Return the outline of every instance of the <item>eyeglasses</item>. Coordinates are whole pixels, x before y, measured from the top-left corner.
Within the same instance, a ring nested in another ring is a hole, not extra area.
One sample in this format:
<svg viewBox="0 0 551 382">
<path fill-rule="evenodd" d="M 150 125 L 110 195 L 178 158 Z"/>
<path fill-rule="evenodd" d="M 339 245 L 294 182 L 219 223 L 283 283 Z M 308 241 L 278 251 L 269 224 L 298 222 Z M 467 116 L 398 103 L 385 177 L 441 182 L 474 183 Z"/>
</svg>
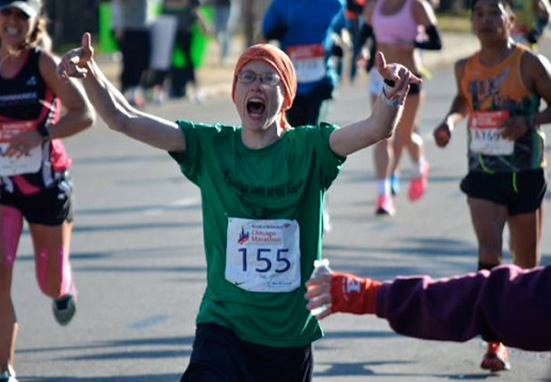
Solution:
<svg viewBox="0 0 551 382">
<path fill-rule="evenodd" d="M 281 79 L 276 73 L 272 72 L 260 73 L 256 73 L 250 70 L 246 70 L 241 72 L 236 75 L 239 82 L 243 84 L 251 84 L 255 82 L 257 78 L 259 79 L 262 84 L 266 84 L 270 86 L 274 86 L 278 85 Z"/>
</svg>

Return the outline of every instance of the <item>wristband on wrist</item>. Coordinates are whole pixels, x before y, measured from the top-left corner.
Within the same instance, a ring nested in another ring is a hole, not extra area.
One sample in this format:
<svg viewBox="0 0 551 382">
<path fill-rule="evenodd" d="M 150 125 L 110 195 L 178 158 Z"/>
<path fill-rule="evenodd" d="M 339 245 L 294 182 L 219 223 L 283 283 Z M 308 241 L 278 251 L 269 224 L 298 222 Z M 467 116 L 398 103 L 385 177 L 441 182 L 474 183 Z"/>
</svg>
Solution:
<svg viewBox="0 0 551 382">
<path fill-rule="evenodd" d="M 398 108 L 400 106 L 401 102 L 400 98 L 394 97 L 396 98 L 390 99 L 386 96 L 386 95 L 384 90 L 383 90 L 380 97 L 384 104 L 385 104 L 390 107 L 394 108 Z"/>
<path fill-rule="evenodd" d="M 37 130 L 40 135 L 43 139 L 43 142 L 46 142 L 50 140 L 50 134 L 48 130 L 45 125 L 39 125 L 38 129 Z"/>
<path fill-rule="evenodd" d="M 385 95 L 389 93 L 394 89 L 392 89 L 395 85 L 395 81 L 384 79 L 383 88 L 381 94 L 381 98 L 384 103 L 388 106 L 395 108 L 399 107 L 401 103 L 400 97 L 393 97 L 395 98 L 390 99 Z"/>
<path fill-rule="evenodd" d="M 374 280 L 367 278 L 361 278 L 350 274 L 334 272 L 331 278 L 331 308 L 332 312 L 345 312 L 357 314 L 376 314 L 376 303 L 377 293 L 381 285 L 380 281 Z"/>
</svg>

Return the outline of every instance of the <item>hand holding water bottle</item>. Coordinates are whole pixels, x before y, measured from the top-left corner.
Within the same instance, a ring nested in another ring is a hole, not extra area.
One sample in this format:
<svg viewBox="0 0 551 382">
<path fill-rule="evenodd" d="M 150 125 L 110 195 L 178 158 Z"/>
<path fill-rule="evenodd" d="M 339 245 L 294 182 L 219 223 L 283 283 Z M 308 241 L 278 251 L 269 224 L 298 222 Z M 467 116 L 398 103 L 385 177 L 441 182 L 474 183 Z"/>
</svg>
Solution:
<svg viewBox="0 0 551 382">
<path fill-rule="evenodd" d="M 330 283 L 332 270 L 329 266 L 329 260 L 325 259 L 314 261 L 314 269 L 307 284 L 307 297 L 310 301 L 307 308 L 311 310 L 311 314 L 320 319 L 321 319 L 327 316 L 331 313 L 330 293 L 328 293 Z"/>
<path fill-rule="evenodd" d="M 319 319 L 323 319 L 333 313 L 340 312 L 344 312 L 358 314 L 376 314 L 376 299 L 377 293 L 381 285 L 380 281 L 367 278 L 361 278 L 350 274 L 334 272 L 328 267 L 328 262 L 326 259 L 325 269 L 316 271 L 317 267 L 314 270 L 311 277 L 306 284 L 307 292 L 305 296 L 308 301 L 307 307 L 313 315 Z"/>
</svg>

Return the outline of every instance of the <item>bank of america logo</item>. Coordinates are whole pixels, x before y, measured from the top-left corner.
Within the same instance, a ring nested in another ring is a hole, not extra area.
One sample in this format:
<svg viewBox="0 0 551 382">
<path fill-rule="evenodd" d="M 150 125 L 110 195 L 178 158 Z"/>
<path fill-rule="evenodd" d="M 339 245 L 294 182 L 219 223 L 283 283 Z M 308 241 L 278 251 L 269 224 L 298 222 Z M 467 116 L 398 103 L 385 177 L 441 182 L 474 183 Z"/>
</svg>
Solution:
<svg viewBox="0 0 551 382">
<path fill-rule="evenodd" d="M 37 84 L 36 77 L 37 76 L 33 76 L 26 82 L 26 86 L 35 86 Z"/>
<path fill-rule="evenodd" d="M 238 243 L 241 245 L 245 244 L 250 238 L 250 234 L 249 232 L 245 232 L 244 227 L 242 227 L 242 230 L 240 234 L 238 239 Z"/>
</svg>

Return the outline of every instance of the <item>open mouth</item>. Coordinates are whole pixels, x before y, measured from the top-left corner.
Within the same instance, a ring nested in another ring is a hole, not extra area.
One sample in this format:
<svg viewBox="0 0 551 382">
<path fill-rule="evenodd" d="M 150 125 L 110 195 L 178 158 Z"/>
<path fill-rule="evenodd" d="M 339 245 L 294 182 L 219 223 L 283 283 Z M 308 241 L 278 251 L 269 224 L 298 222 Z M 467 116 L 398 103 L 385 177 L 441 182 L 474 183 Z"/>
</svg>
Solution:
<svg viewBox="0 0 551 382">
<path fill-rule="evenodd" d="M 266 108 L 264 101 L 258 98 L 252 98 L 247 101 L 246 108 L 248 113 L 252 115 L 259 115 L 263 114 Z"/>
<path fill-rule="evenodd" d="M 7 27 L 4 29 L 7 35 L 12 36 L 16 36 L 20 34 L 19 29 L 11 27 Z"/>
</svg>

